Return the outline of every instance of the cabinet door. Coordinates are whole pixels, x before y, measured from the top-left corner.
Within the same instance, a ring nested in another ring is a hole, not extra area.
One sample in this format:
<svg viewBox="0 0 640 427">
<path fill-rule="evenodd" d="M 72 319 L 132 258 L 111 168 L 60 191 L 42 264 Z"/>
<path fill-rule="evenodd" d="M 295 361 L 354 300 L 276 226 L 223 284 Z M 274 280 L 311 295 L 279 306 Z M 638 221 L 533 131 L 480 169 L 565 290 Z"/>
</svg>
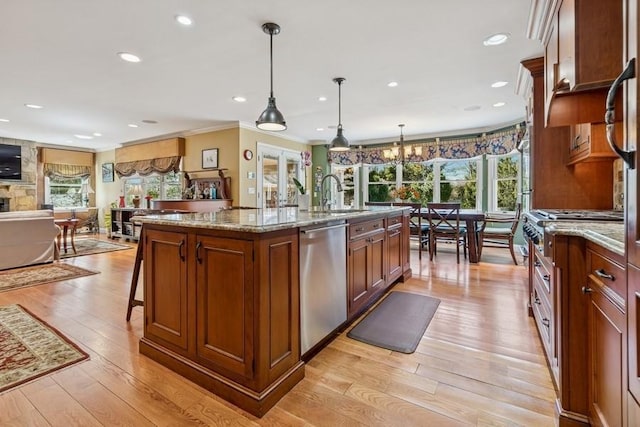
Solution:
<svg viewBox="0 0 640 427">
<path fill-rule="evenodd" d="M 628 374 L 629 380 L 629 390 L 636 400 L 640 402 L 640 338 L 639 340 L 640 326 L 640 269 L 634 266 L 628 266 L 628 288 L 627 292 L 628 328 L 628 362 L 629 370 Z"/>
<path fill-rule="evenodd" d="M 403 266 L 403 261 L 402 257 L 403 253 L 402 240 L 402 231 L 401 222 L 398 225 L 388 229 L 386 239 L 387 237 L 388 263 L 388 281 L 387 285 L 389 285 L 402 274 Z M 399 221 L 402 221 L 402 217 L 389 218 L 391 220 L 395 219 Z"/>
<path fill-rule="evenodd" d="M 369 243 L 366 237 L 352 241 L 349 245 L 349 270 L 348 293 L 348 310 L 349 316 L 356 313 L 366 302 L 368 298 L 370 290 L 371 276 L 369 269 L 371 262 L 371 252 Z"/>
<path fill-rule="evenodd" d="M 375 292 L 382 291 L 385 287 L 387 275 L 387 269 L 385 232 L 380 232 L 370 238 L 371 254 L 371 263 L 370 267 L 371 275 L 371 289 Z"/>
<path fill-rule="evenodd" d="M 253 326 L 253 243 L 249 241 L 198 235 L 196 239 L 196 261 L 197 277 L 196 281 L 197 321 L 198 328 L 196 343 L 196 352 L 203 365 L 208 365 L 217 371 L 221 368 L 246 378 L 252 377 L 254 331 Z"/>
<path fill-rule="evenodd" d="M 606 426 L 622 426 L 624 417 L 626 402 L 624 398 L 626 381 L 626 342 L 625 325 L 626 319 L 624 313 L 602 292 L 603 286 L 590 278 L 589 282 L 592 289 L 588 318 L 588 331 L 590 363 L 589 368 L 590 372 L 589 383 L 590 418 L 595 425 Z"/>
<path fill-rule="evenodd" d="M 144 287 L 145 337 L 163 344 L 170 348 L 178 348 L 186 351 L 188 346 L 187 331 L 187 314 L 188 310 L 187 297 L 188 281 L 187 272 L 187 237 L 186 233 L 153 230 L 145 231 L 144 252 L 143 256 L 144 280 Z"/>
</svg>

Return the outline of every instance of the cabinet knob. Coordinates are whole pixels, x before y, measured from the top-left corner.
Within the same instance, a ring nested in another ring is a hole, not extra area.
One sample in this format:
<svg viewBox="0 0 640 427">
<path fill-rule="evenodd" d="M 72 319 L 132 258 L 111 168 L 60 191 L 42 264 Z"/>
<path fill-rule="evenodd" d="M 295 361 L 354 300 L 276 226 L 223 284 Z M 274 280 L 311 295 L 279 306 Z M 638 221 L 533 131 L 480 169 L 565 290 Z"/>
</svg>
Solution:
<svg viewBox="0 0 640 427">
<path fill-rule="evenodd" d="M 536 297 L 534 301 L 535 304 L 540 305 L 541 303 L 540 299 L 537 297 Z"/>
<path fill-rule="evenodd" d="M 548 328 L 550 325 L 550 320 L 547 318 L 543 318 L 541 321 L 542 324 Z"/>
<path fill-rule="evenodd" d="M 591 288 L 587 286 L 583 286 L 581 289 L 582 293 L 585 294 L 585 295 L 593 292 L 592 288 Z"/>
</svg>

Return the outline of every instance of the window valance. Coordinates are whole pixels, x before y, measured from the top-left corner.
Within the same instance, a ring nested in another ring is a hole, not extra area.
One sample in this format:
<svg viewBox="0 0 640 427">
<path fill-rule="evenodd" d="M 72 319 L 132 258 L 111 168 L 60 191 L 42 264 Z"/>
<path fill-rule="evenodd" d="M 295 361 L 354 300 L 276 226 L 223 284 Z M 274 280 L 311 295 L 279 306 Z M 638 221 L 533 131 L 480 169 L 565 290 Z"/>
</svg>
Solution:
<svg viewBox="0 0 640 427">
<path fill-rule="evenodd" d="M 526 130 L 524 123 L 490 133 L 474 136 L 469 136 L 430 140 L 404 141 L 404 162 L 419 163 L 439 158 L 446 159 L 462 159 L 471 158 L 483 155 L 499 155 L 509 153 L 516 149 Z M 380 164 L 391 163 L 392 159 L 385 157 L 384 151 L 393 147 L 388 144 L 384 146 L 364 147 L 343 152 L 334 152 L 328 151 L 328 160 L 333 163 L 343 165 L 362 164 Z"/>
<path fill-rule="evenodd" d="M 93 167 L 89 166 L 73 165 L 64 164 L 44 163 L 44 168 L 43 172 L 45 176 L 49 177 L 76 178 L 87 178 L 91 176 Z"/>
<path fill-rule="evenodd" d="M 160 173 L 177 172 L 180 170 L 180 164 L 181 156 L 175 156 L 169 157 L 155 159 L 141 160 L 130 162 L 115 163 L 115 171 L 119 177 L 125 176 L 130 176 L 137 173 L 138 174 L 144 176 L 148 175 L 154 172 Z"/>
</svg>

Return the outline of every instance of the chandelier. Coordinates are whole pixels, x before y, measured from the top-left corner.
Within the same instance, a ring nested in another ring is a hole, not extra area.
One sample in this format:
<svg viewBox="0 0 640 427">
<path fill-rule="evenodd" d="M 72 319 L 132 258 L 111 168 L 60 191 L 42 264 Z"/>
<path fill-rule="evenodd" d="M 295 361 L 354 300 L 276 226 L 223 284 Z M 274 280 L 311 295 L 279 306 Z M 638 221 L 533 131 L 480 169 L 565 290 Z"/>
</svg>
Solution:
<svg viewBox="0 0 640 427">
<path fill-rule="evenodd" d="M 382 153 L 384 159 L 389 163 L 396 165 L 400 164 L 404 165 L 404 163 L 414 156 L 422 156 L 422 146 L 418 145 L 414 146 L 410 145 L 405 145 L 404 141 L 403 130 L 404 124 L 399 124 L 400 130 L 400 136 L 399 143 L 395 141 L 391 147 L 383 150 Z"/>
</svg>

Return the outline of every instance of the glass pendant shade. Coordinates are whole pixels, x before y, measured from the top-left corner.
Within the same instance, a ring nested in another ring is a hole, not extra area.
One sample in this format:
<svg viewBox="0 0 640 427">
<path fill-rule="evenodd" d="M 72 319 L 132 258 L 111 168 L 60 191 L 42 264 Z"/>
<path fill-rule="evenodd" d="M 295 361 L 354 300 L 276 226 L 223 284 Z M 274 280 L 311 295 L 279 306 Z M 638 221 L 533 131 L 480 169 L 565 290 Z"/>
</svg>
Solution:
<svg viewBox="0 0 640 427">
<path fill-rule="evenodd" d="M 283 115 L 276 107 L 276 101 L 273 92 L 273 35 L 279 34 L 280 30 L 280 25 L 273 23 L 266 23 L 262 25 L 263 32 L 270 35 L 270 94 L 267 107 L 261 114 L 256 122 L 256 127 L 262 130 L 271 131 L 279 131 L 286 130 L 287 128 Z"/>
<path fill-rule="evenodd" d="M 334 82 L 338 84 L 339 92 L 339 117 L 336 137 L 332 141 L 329 148 L 330 151 L 345 151 L 349 150 L 349 142 L 343 134 L 343 130 L 341 122 L 341 84 L 347 79 L 340 77 L 332 79 Z"/>
</svg>

